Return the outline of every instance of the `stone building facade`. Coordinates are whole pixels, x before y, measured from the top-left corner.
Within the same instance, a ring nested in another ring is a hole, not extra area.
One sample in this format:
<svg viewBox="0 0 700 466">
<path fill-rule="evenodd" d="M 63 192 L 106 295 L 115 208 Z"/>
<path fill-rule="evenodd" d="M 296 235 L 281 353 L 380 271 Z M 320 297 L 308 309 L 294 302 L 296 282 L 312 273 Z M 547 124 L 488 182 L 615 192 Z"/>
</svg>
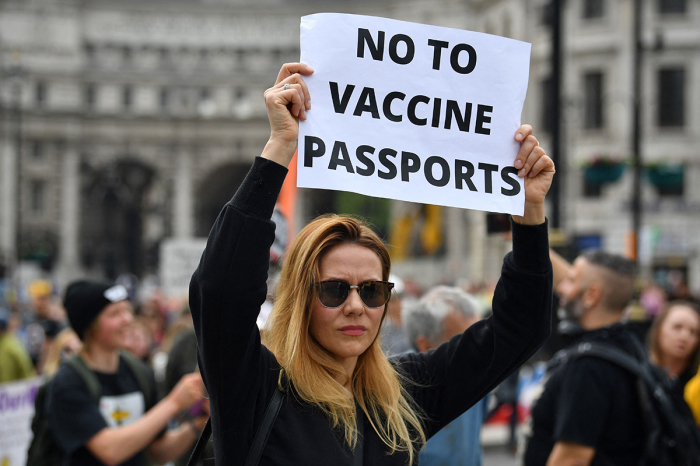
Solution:
<svg viewBox="0 0 700 466">
<path fill-rule="evenodd" d="M 120 1 L 112 0 L 0 0 L 0 246 L 5 262 L 12 267 L 17 257 L 43 261 L 46 268 L 63 280 L 86 273 L 96 276 L 114 276 L 129 271 L 140 276 L 155 271 L 160 243 L 166 238 L 205 237 L 221 205 L 227 200 L 268 138 L 268 127 L 261 93 L 272 84 L 281 63 L 299 60 L 299 16 L 320 11 L 358 13 L 492 33 L 533 43 L 531 80 L 522 120 L 533 123 L 545 148 L 549 142 L 542 115 L 546 113 L 551 44 L 546 17 L 547 0 L 350 1 L 342 3 L 317 0 Z M 581 163 L 596 154 L 628 157 L 631 145 L 632 0 L 573 0 L 565 3 L 565 171 L 562 228 L 573 242 L 594 238 L 604 247 L 622 253 L 624 233 L 629 229 L 630 169 L 620 181 L 583 192 Z M 644 257 L 650 268 L 664 257 L 684 256 L 687 275 L 699 284 L 698 213 L 693 211 L 700 202 L 698 163 L 700 68 L 700 7 L 696 1 L 671 0 L 684 6 L 684 12 L 658 13 L 657 1 L 643 0 L 646 37 L 649 47 L 644 63 L 644 159 L 685 162 L 685 190 L 680 198 L 660 196 L 645 182 L 646 236 L 659 236 Z M 443 208 L 440 257 L 412 258 L 397 264 L 396 271 L 426 284 L 463 277 L 476 281 L 497 277 L 508 242 L 498 235 L 486 235 L 485 213 Z M 656 124 L 658 75 L 663 68 L 686 70 L 663 79 L 683 79 L 683 125 L 661 128 Z M 328 205 L 334 194 L 302 189 L 294 224 L 297 229 Z M 413 206 L 394 202 L 391 213 L 395 217 Z M 656 37 L 662 37 L 663 46 L 654 48 Z M 597 98 L 595 109 L 585 103 Z"/>
</svg>

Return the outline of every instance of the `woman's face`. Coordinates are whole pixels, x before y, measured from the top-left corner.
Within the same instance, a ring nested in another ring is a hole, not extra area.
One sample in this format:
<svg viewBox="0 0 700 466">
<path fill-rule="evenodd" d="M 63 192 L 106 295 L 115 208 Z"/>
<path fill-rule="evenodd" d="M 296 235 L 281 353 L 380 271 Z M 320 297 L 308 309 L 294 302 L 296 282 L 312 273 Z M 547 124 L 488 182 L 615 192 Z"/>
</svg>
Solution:
<svg viewBox="0 0 700 466">
<path fill-rule="evenodd" d="M 368 308 L 362 301 L 356 289 L 351 289 L 346 301 L 338 308 L 325 308 L 316 297 L 311 304 L 310 332 L 313 338 L 349 371 L 353 369 L 357 359 L 374 341 L 379 330 L 384 308 Z M 356 285 L 369 280 L 382 280 L 382 264 L 377 254 L 368 248 L 354 244 L 342 244 L 332 248 L 323 255 L 320 261 L 320 281 L 335 280 L 344 281 L 351 285 Z"/>
<path fill-rule="evenodd" d="M 677 305 L 672 307 L 660 327 L 658 339 L 660 350 L 664 356 L 676 359 L 687 359 L 694 351 L 700 341 L 700 318 L 694 310 L 684 305 Z"/>
<path fill-rule="evenodd" d="M 128 301 L 123 300 L 116 303 L 113 303 L 104 308 L 97 318 L 97 323 L 95 332 L 93 336 L 93 343 L 97 343 L 105 347 L 113 349 L 117 349 L 125 347 L 128 343 L 133 319 L 132 307 Z"/>
</svg>

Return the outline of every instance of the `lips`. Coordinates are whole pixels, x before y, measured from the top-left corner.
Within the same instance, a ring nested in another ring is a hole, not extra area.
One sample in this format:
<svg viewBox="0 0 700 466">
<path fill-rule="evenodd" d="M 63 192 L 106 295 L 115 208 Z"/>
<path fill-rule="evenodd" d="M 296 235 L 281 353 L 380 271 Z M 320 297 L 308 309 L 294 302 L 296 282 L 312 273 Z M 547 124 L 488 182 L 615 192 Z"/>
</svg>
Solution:
<svg viewBox="0 0 700 466">
<path fill-rule="evenodd" d="M 351 336 L 359 336 L 366 332 L 366 327 L 361 325 L 348 325 L 350 326 L 345 326 L 340 328 L 339 331 L 340 331 L 345 334 Z"/>
</svg>

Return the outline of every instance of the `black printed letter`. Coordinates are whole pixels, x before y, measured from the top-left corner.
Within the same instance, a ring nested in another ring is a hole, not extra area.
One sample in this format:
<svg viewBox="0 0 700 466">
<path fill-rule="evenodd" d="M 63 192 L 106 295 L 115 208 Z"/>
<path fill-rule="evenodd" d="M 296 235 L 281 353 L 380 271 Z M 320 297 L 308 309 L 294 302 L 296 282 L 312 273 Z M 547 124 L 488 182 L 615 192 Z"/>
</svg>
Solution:
<svg viewBox="0 0 700 466">
<path fill-rule="evenodd" d="M 320 157 L 324 155 L 326 149 L 325 144 L 323 140 L 317 137 L 307 135 L 305 138 L 304 153 L 304 167 L 313 167 L 313 157 Z M 316 149 L 314 149 L 314 145 L 316 145 Z"/>
<path fill-rule="evenodd" d="M 357 56 L 360 58 L 364 58 L 364 43 L 366 43 L 368 47 L 373 59 L 381 62 L 383 58 L 385 31 L 378 31 L 378 47 L 375 43 L 368 29 L 358 28 L 358 37 Z"/>
</svg>

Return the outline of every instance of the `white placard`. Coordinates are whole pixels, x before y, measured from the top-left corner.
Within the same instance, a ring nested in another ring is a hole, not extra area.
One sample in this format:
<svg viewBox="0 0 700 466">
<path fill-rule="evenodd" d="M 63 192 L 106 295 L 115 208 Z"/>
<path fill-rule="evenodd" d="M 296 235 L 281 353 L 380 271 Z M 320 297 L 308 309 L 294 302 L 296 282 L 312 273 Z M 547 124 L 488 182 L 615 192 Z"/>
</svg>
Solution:
<svg viewBox="0 0 700 466">
<path fill-rule="evenodd" d="M 26 464 L 27 451 L 32 438 L 31 423 L 35 412 L 34 403 L 38 389 L 44 381 L 44 377 L 37 377 L 0 385 L 0 466 L 22 466 Z"/>
<path fill-rule="evenodd" d="M 324 13 L 301 17 L 301 60 L 316 71 L 305 79 L 311 95 L 312 108 L 300 125 L 297 186 L 348 191 L 385 198 L 522 215 L 524 207 L 523 183 L 513 165 L 519 146 L 515 139 L 527 88 L 531 44 L 492 35 L 366 16 Z"/>
<path fill-rule="evenodd" d="M 189 292 L 189 286 L 192 275 L 198 266 L 206 244 L 206 238 L 190 238 L 178 239 L 174 238 L 165 240 L 161 243 L 160 256 L 160 271 L 161 289 L 165 296 L 178 298 L 188 296 Z"/>
</svg>

